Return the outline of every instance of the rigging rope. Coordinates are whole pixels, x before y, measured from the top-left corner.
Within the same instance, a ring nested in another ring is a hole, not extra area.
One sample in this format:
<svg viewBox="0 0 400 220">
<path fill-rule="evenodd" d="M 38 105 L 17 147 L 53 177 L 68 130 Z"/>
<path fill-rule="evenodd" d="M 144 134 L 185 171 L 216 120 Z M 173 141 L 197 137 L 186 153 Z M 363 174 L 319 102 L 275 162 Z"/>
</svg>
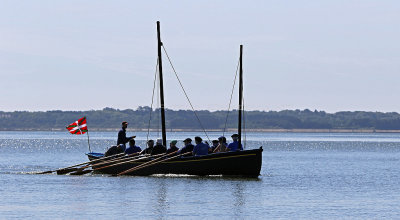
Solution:
<svg viewBox="0 0 400 220">
<path fill-rule="evenodd" d="M 225 134 L 227 123 L 228 118 L 230 110 L 230 108 L 232 100 L 234 90 L 236 82 L 240 61 L 238 60 L 237 68 L 236 71 L 233 83 L 233 85 L 232 89 L 229 103 L 228 107 L 227 114 L 224 127 L 223 134 L 222 136 L 226 135 Z"/>
<path fill-rule="evenodd" d="M 180 80 L 169 56 L 163 44 L 162 47 L 167 57 L 170 64 L 177 79 L 190 105 L 192 109 L 192 110 L 196 117 L 208 140 L 211 143 L 210 139 L 199 118 L 196 112 L 195 111 L 193 106 L 182 84 Z"/>
<path fill-rule="evenodd" d="M 147 148 L 147 143 L 149 139 L 150 128 L 152 112 L 154 110 L 152 109 L 154 100 L 154 94 L 155 88 L 157 77 L 157 73 L 159 62 L 158 58 L 157 60 L 156 69 L 154 79 L 153 85 L 152 98 L 150 113 L 150 115 L 149 119 L 147 135 L 146 146 Z"/>
</svg>

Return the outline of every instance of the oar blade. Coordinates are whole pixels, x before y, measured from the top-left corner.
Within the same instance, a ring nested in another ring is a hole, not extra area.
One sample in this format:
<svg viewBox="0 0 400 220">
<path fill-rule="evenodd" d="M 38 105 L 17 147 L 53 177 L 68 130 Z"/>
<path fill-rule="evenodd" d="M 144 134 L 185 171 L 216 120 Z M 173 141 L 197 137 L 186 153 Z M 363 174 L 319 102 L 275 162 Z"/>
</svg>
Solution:
<svg viewBox="0 0 400 220">
<path fill-rule="evenodd" d="M 77 170 L 77 171 L 69 173 L 69 175 L 83 175 L 91 172 L 94 170 Z"/>
<path fill-rule="evenodd" d="M 72 172 L 79 170 L 77 169 L 79 168 L 70 168 L 66 169 L 61 169 L 57 170 L 57 174 L 60 175 L 66 174 Z"/>
<path fill-rule="evenodd" d="M 34 173 L 37 174 L 48 174 L 53 172 L 55 171 L 50 170 L 48 171 L 40 172 Z"/>
</svg>

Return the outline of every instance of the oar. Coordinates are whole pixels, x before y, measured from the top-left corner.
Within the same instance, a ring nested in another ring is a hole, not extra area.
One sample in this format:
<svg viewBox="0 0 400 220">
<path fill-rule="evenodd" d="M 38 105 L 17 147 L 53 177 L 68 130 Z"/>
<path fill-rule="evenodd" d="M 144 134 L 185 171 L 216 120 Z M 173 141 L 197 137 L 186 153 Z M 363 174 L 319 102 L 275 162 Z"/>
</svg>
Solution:
<svg viewBox="0 0 400 220">
<path fill-rule="evenodd" d="M 126 173 L 124 172 L 128 172 L 132 169 L 136 169 L 135 168 L 143 166 L 148 164 L 153 163 L 163 158 L 164 157 L 166 157 L 174 154 L 178 152 L 179 151 L 177 151 L 167 154 L 162 154 L 164 155 L 160 157 L 144 163 L 142 164 L 129 169 L 117 174 L 118 175 Z"/>
<path fill-rule="evenodd" d="M 165 153 L 161 153 L 163 154 L 159 154 L 151 156 L 151 155 L 149 156 L 136 159 L 131 160 L 118 163 L 115 163 L 110 165 L 97 168 L 94 168 L 94 170 L 98 170 L 106 168 L 115 166 L 123 164 L 130 163 L 138 161 L 145 159 L 152 158 L 157 158 L 157 160 L 160 156 L 161 157 L 165 155 Z"/>
<path fill-rule="evenodd" d="M 108 160 L 98 163 L 88 164 L 88 165 L 77 168 L 75 168 L 64 170 L 57 170 L 57 174 L 60 175 L 70 173 L 73 175 L 79 175 L 87 173 L 87 171 L 83 171 L 85 168 L 97 166 L 104 164 L 110 164 L 108 163 L 118 162 L 124 160 L 128 160 L 132 158 L 128 158 L 136 155 L 139 153 L 131 153 L 133 154 L 129 154 L 121 158 L 117 158 Z M 75 173 L 71 173 L 72 172 L 73 172 Z"/>
<path fill-rule="evenodd" d="M 78 169 L 74 172 L 69 174 L 74 175 L 82 175 L 93 171 L 102 169 L 110 167 L 119 165 L 136 161 L 140 161 L 141 160 L 150 158 L 152 156 L 145 156 L 141 158 L 131 159 L 127 161 L 119 162 L 121 161 L 114 161 L 114 163 L 110 165 L 105 166 L 97 168 L 93 168 L 94 166 L 91 167 L 94 169 L 88 170 Z M 156 157 L 164 155 L 166 154 L 157 154 L 159 155 L 155 155 L 152 157 Z"/>
<path fill-rule="evenodd" d="M 149 163 L 145 165 L 139 166 L 132 168 L 129 170 L 122 172 L 116 175 L 119 175 L 117 176 L 133 172 L 140 169 L 147 167 L 164 162 L 170 160 L 171 160 L 178 157 L 183 156 L 190 154 L 192 154 L 192 152 L 187 152 L 183 154 L 182 154 L 167 158 L 163 160 L 161 160 L 151 163 Z"/>
<path fill-rule="evenodd" d="M 190 154 L 193 152 L 185 152 L 187 153 L 177 155 L 163 160 L 159 160 L 164 157 L 161 157 L 159 158 L 142 164 L 138 166 L 134 167 L 119 173 L 116 175 L 122 175 L 133 172 L 133 171 L 146 167 L 154 165 L 165 161 L 170 160 L 177 157 L 186 155 L 190 153 Z M 178 151 L 176 151 L 169 154 L 165 155 L 166 157 L 172 155 L 176 153 Z"/>
<path fill-rule="evenodd" d="M 154 160 L 147 163 L 143 164 L 142 164 L 133 168 L 132 167 L 132 171 L 139 169 L 156 164 L 160 162 L 165 161 L 165 160 L 160 161 L 158 160 L 159 161 L 154 161 Z M 174 156 L 173 158 L 175 158 L 179 156 L 183 156 L 188 154 L 193 152 L 186 152 L 186 153 Z M 166 159 L 167 160 L 169 160 L 173 157 Z"/>
<path fill-rule="evenodd" d="M 90 163 L 107 159 L 111 157 L 119 156 L 124 154 L 126 153 L 118 153 L 120 154 L 111 155 L 106 157 L 102 157 L 98 159 L 96 159 L 86 162 L 74 165 L 68 167 L 60 168 L 56 170 L 52 170 L 41 172 L 34 173 L 37 174 L 45 174 L 55 172 L 66 173 L 70 172 L 74 170 L 76 170 L 79 168 L 72 168 L 78 166 L 79 166 Z M 64 172 L 65 171 L 67 172 Z"/>
<path fill-rule="evenodd" d="M 93 170 L 85 170 L 81 171 L 71 172 L 70 175 L 82 175 L 90 172 Z"/>
<path fill-rule="evenodd" d="M 125 154 L 124 152 L 122 153 L 116 154 L 105 157 L 103 157 L 79 164 L 74 165 L 66 168 L 61 168 L 57 170 L 54 171 L 59 175 L 65 174 L 79 170 L 80 169 L 75 167 L 81 165 L 94 163 L 100 161 L 106 160 L 111 158 L 124 155 Z"/>
<path fill-rule="evenodd" d="M 111 160 L 107 160 L 102 162 L 91 164 L 86 165 L 77 169 L 82 170 L 91 166 L 92 167 L 93 167 L 106 164 L 117 162 L 125 160 L 128 160 L 133 159 L 129 157 L 137 156 L 140 153 L 138 152 L 136 153 L 134 153 L 126 155 L 125 157 L 112 159 Z"/>
</svg>

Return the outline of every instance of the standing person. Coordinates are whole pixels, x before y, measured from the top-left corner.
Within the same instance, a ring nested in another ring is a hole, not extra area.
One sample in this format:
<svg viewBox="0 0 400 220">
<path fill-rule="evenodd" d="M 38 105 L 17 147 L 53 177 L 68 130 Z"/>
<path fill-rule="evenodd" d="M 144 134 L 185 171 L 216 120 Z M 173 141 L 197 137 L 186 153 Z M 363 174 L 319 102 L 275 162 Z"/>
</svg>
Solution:
<svg viewBox="0 0 400 220">
<path fill-rule="evenodd" d="M 209 146 L 209 145 L 202 143 L 202 138 L 197 136 L 196 135 L 195 140 L 196 146 L 194 146 L 193 153 L 193 155 L 197 156 L 206 155 L 207 155 L 210 147 Z"/>
<path fill-rule="evenodd" d="M 223 136 L 222 136 L 218 138 L 219 143 L 217 147 L 213 152 L 215 153 L 216 152 L 226 152 L 227 147 L 226 138 Z"/>
<path fill-rule="evenodd" d="M 238 134 L 234 134 L 230 137 L 232 137 L 233 142 L 228 145 L 227 150 L 228 151 L 232 151 L 243 150 L 241 143 L 239 147 L 239 143 L 238 140 L 239 136 Z"/>
<path fill-rule="evenodd" d="M 178 151 L 178 154 L 182 154 L 188 152 L 192 152 L 194 147 L 195 146 L 191 144 L 192 140 L 193 139 L 187 138 L 183 141 L 185 145 L 184 144 L 184 148 L 183 146 L 182 149 Z"/>
<path fill-rule="evenodd" d="M 132 138 L 129 142 L 129 147 L 125 149 L 125 153 L 127 154 L 138 153 L 136 152 L 141 152 L 141 148 L 140 147 L 135 145 L 135 140 Z"/>
<path fill-rule="evenodd" d="M 170 142 L 170 146 L 166 153 L 168 154 L 179 150 L 179 148 L 175 145 L 177 144 L 177 140 L 173 140 Z"/>
<path fill-rule="evenodd" d="M 126 129 L 128 125 L 128 122 L 124 121 L 123 123 L 122 121 L 122 127 L 120 131 L 118 132 L 118 136 L 117 145 L 123 144 L 124 145 L 130 140 L 136 137 L 137 136 L 126 137 Z"/>
<path fill-rule="evenodd" d="M 159 137 L 156 142 L 156 144 L 153 148 L 152 153 L 151 151 L 151 155 L 161 154 L 166 152 L 167 151 L 165 146 L 163 146 L 162 141 L 161 137 L 160 139 Z"/>
</svg>

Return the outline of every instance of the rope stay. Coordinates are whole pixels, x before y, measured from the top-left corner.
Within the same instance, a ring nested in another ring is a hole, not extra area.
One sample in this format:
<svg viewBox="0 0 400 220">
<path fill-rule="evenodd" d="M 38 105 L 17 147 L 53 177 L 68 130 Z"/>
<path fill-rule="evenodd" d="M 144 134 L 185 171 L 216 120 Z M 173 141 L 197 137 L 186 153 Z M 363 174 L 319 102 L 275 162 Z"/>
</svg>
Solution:
<svg viewBox="0 0 400 220">
<path fill-rule="evenodd" d="M 148 127 L 146 143 L 146 145 L 149 139 L 150 127 L 152 115 L 153 107 L 154 97 L 156 85 L 157 78 L 157 74 L 158 70 L 159 60 L 157 59 L 156 69 L 153 83 L 152 100 L 150 110 L 150 114 L 149 118 Z"/>
<path fill-rule="evenodd" d="M 200 125 L 208 140 L 211 143 L 210 139 L 207 133 L 198 116 L 187 94 L 179 77 L 176 71 L 168 54 L 164 45 L 162 45 L 162 47 L 170 64 L 173 71 L 180 85 L 180 86 L 183 91 L 184 95 L 185 95 L 187 100 L 191 107 L 193 112 L 197 119 Z"/>
<path fill-rule="evenodd" d="M 233 94 L 235 86 L 238 73 L 238 71 L 240 62 L 238 59 L 238 62 L 235 75 L 233 83 L 232 91 L 231 92 L 230 99 L 228 107 L 227 114 L 224 127 L 223 134 L 222 136 L 226 135 L 225 134 L 228 118 L 230 111 L 231 104 L 233 96 Z"/>
</svg>

